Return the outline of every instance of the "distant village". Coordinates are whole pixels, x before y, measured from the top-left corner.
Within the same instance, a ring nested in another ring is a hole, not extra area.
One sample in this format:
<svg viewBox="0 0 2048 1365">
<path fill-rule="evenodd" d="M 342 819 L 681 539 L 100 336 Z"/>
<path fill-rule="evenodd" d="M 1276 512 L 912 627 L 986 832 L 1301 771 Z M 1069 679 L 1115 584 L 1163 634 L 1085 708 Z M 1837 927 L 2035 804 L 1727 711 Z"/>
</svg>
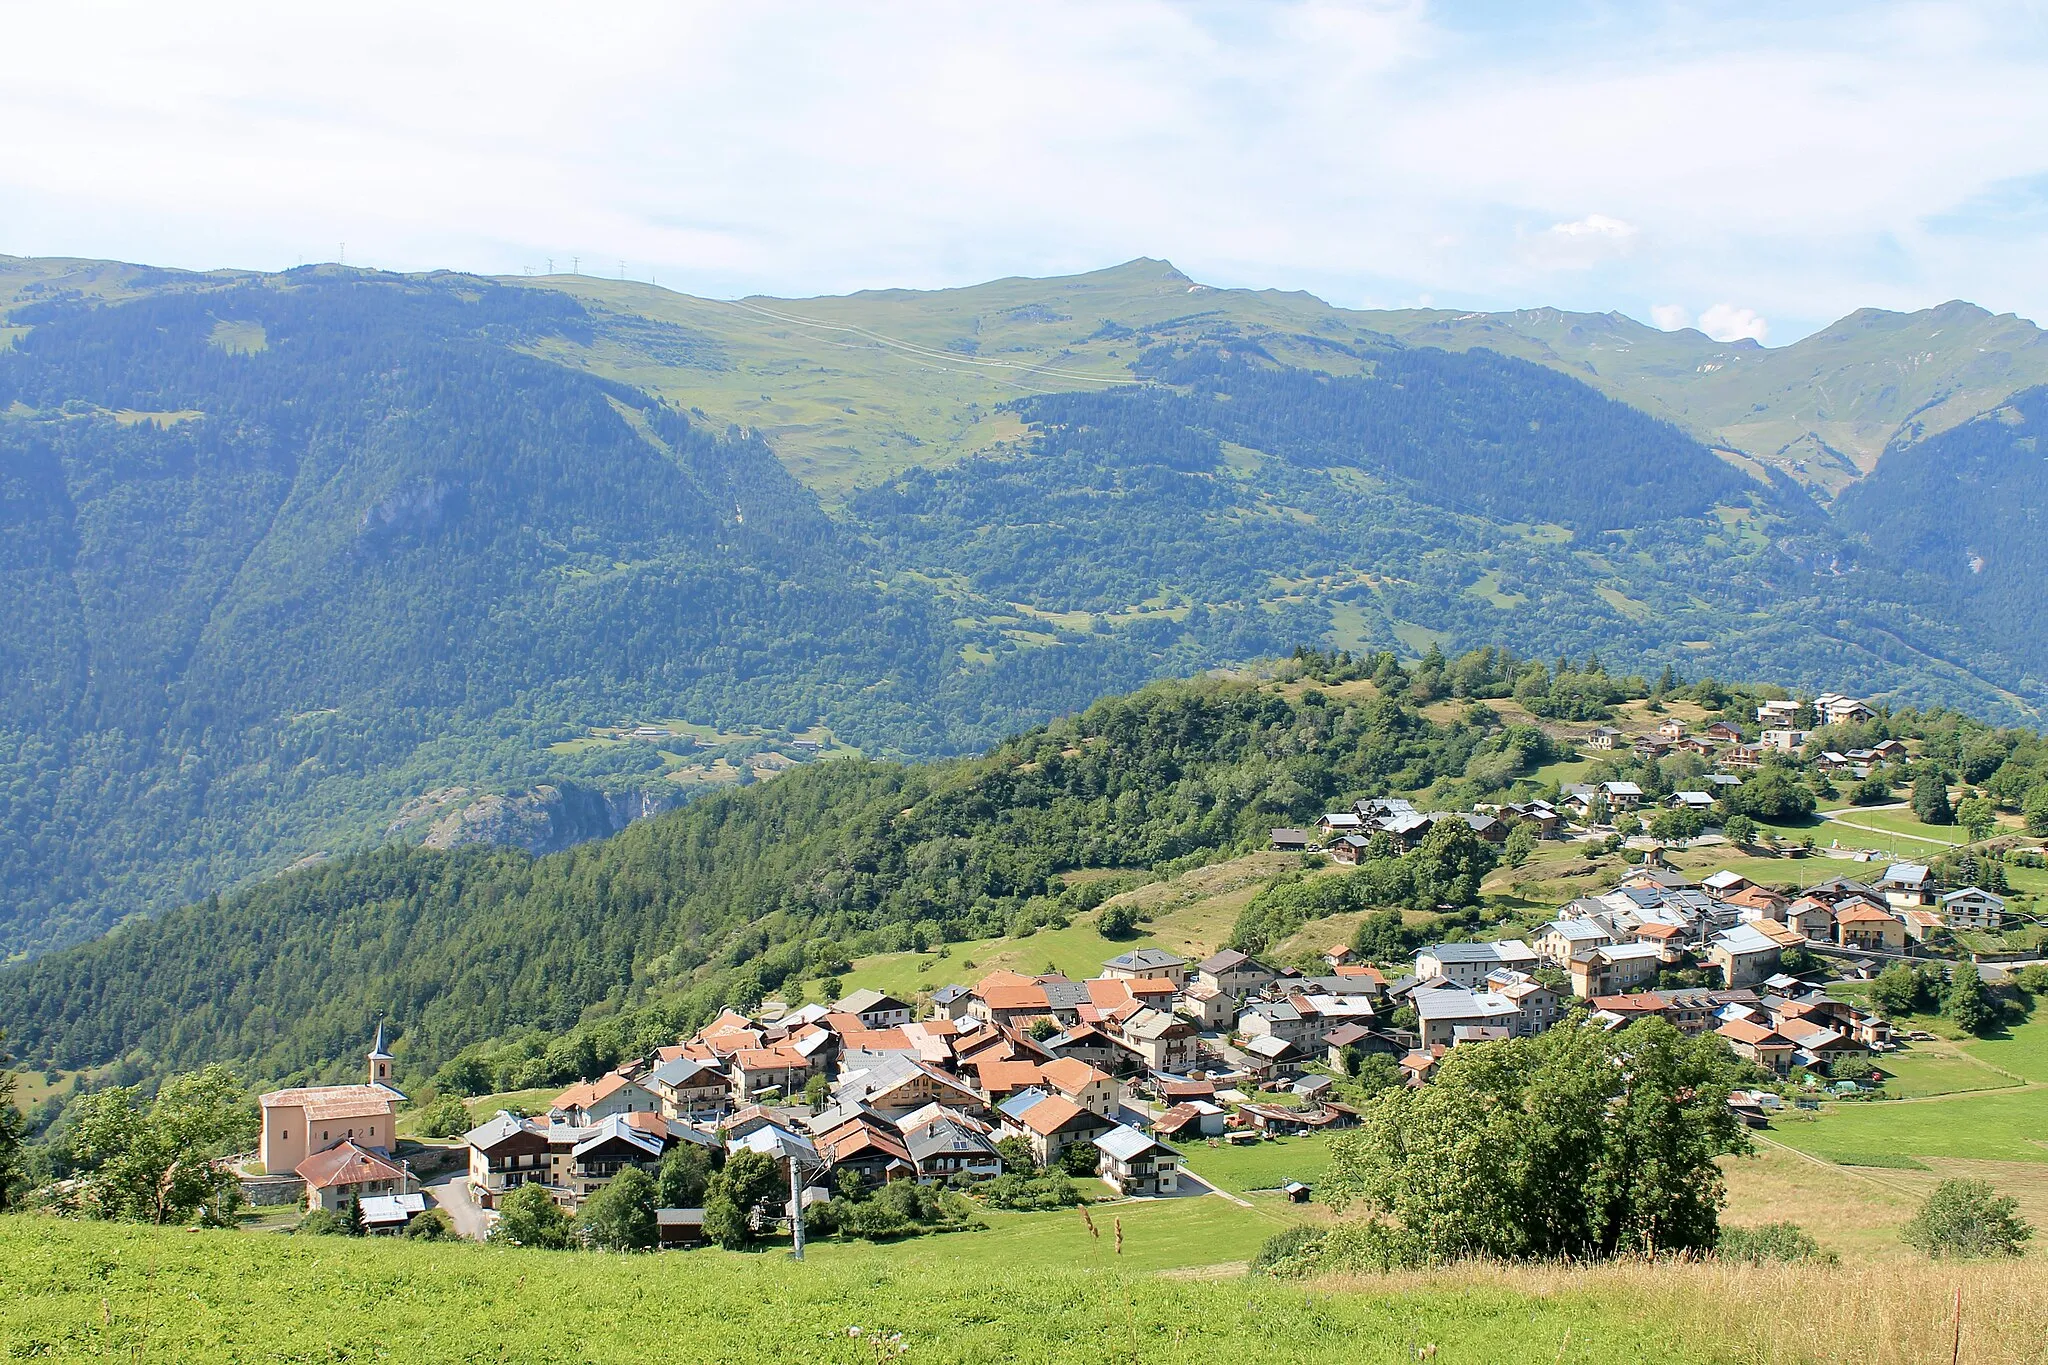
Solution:
<svg viewBox="0 0 2048 1365">
<path fill-rule="evenodd" d="M 1347 1080 L 1372 1065 L 1393 1084 L 1424 1087 L 1452 1049 L 1573 1026 L 1613 1029 L 1654 1016 L 1690 1035 L 1710 1033 L 1770 1076 L 1821 1085 L 1894 1047 L 1886 1020 L 1819 988 L 1830 974 L 1869 975 L 1954 928 L 1999 930 L 2006 903 L 1977 886 L 1941 887 L 1926 864 L 1895 862 L 1866 879 L 1830 875 L 1791 895 L 1733 871 L 1681 872 L 1653 847 L 1607 890 L 1570 901 L 1535 932 L 1493 941 L 1431 942 L 1400 964 L 1358 962 L 1347 944 L 1330 944 L 1317 966 L 1277 966 L 1228 947 L 1196 962 L 1157 947 L 1136 947 L 1105 960 L 1093 979 L 997 971 L 908 999 L 864 988 L 834 1002 L 725 1012 L 689 1037 L 554 1096 L 545 1113 L 497 1112 L 462 1136 L 466 1170 L 439 1197 L 463 1204 L 457 1230 L 484 1236 L 509 1193 L 533 1184 L 571 1213 L 626 1168 L 654 1169 L 679 1144 L 771 1157 L 789 1194 L 764 1214 L 789 1220 L 836 1192 L 908 1180 L 964 1187 L 1005 1174 L 1026 1150 L 1034 1166 L 1089 1172 L 1111 1197 L 1171 1197 L 1209 1193 L 1188 1158 L 1195 1146 L 1343 1129 L 1358 1124 L 1360 1093 Z M 396 1151 L 401 1094 L 380 1032 L 362 1085 L 285 1089 L 262 1096 L 261 1169 L 311 1209 L 359 1204 L 369 1229 L 399 1230 L 426 1206 L 420 1180 Z M 1369 798 L 1324 815 L 1311 829 L 1273 829 L 1272 847 L 1354 864 L 1374 845 L 1413 848 L 1438 821 L 1459 820 L 1492 843 L 1524 824 L 1540 839 L 1599 837 L 1601 819 L 1636 810 L 1645 798 L 1636 784 L 1612 781 L 1564 788 L 1562 798 L 1460 812 L 1422 812 L 1403 799 Z M 1589 737 L 1594 750 L 1699 751 L 1724 771 L 1666 799 L 1673 809 L 1704 808 L 1766 753 L 1799 754 L 1810 736 L 1789 726 L 1794 703 L 1764 703 L 1758 743 L 1719 723 L 1694 736 L 1676 721 L 1633 741 L 1606 727 Z M 1818 761 L 1855 777 L 1905 757 L 1905 745 L 1892 742 Z M 662 1245 L 702 1241 L 703 1209 L 658 1209 Z M 1864 703 L 1827 693 L 1810 703 L 1826 725 L 1869 717 Z M 1761 1092 L 1736 1101 L 1747 1120 L 1779 1101 Z M 1678 972 L 1704 984 L 1659 989 Z"/>
</svg>

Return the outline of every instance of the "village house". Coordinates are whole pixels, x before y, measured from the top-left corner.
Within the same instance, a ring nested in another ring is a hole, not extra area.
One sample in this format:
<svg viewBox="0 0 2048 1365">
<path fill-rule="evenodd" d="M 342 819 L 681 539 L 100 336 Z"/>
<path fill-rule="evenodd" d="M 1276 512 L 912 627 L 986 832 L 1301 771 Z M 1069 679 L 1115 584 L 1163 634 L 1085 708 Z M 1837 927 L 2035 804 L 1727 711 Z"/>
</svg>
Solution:
<svg viewBox="0 0 2048 1365">
<path fill-rule="evenodd" d="M 1053 1093 L 1107 1118 L 1115 1118 L 1121 1107 L 1120 1086 L 1108 1073 L 1080 1061 L 1070 1058 L 1055 1060 L 1044 1064 L 1040 1069 L 1042 1077 Z"/>
<path fill-rule="evenodd" d="M 814 1138 L 814 1145 L 826 1169 L 826 1177 L 836 1186 L 841 1172 L 852 1172 L 862 1187 L 872 1189 L 895 1179 L 915 1176 L 915 1162 L 898 1134 L 873 1117 L 857 1114 Z"/>
<path fill-rule="evenodd" d="M 1600 751 L 1613 751 L 1622 737 L 1622 732 L 1609 726 L 1600 726 L 1591 731 L 1587 737 L 1587 746 Z"/>
<path fill-rule="evenodd" d="M 1243 952 L 1225 948 L 1196 965 L 1195 974 L 1198 982 L 1239 1000 L 1260 993 L 1277 979 L 1276 972 Z"/>
<path fill-rule="evenodd" d="M 545 1128 L 501 1110 L 495 1117 L 469 1131 L 464 1138 L 469 1160 L 469 1187 L 473 1198 L 485 1209 L 494 1209 L 505 1194 L 527 1182 L 549 1183 L 551 1170 L 549 1138 Z"/>
<path fill-rule="evenodd" d="M 1101 1154 L 1098 1170 L 1103 1180 L 1124 1196 L 1169 1195 L 1178 1191 L 1179 1154 L 1176 1150 L 1132 1128 L 1118 1125 L 1094 1140 Z"/>
<path fill-rule="evenodd" d="M 1595 947 L 1571 959 L 1566 969 L 1570 976 L 1574 996 L 1588 999 L 1600 995 L 1625 994 L 1655 983 L 1662 964 L 1662 949 L 1655 942 L 1636 942 Z"/>
<path fill-rule="evenodd" d="M 990 1126 L 973 1117 L 934 1104 L 905 1117 L 899 1124 L 903 1144 L 914 1162 L 918 1179 L 929 1182 L 943 1182 L 959 1178 L 979 1179 L 992 1178 L 1003 1173 L 1003 1161 L 995 1146 Z"/>
<path fill-rule="evenodd" d="M 1423 981 L 1441 975 L 1457 986 L 1470 987 L 1482 982 L 1488 973 L 1501 966 L 1523 971 L 1533 970 L 1540 960 L 1537 953 L 1521 940 L 1505 940 L 1498 942 L 1466 943 L 1441 943 L 1419 950 L 1414 961 L 1414 974 Z"/>
<path fill-rule="evenodd" d="M 1815 697 L 1813 706 L 1820 724 L 1826 726 L 1854 724 L 1874 719 L 1877 712 L 1863 701 L 1837 693 L 1825 692 Z"/>
<path fill-rule="evenodd" d="M 1853 900 L 1845 903 L 1836 913 L 1836 939 L 1844 947 L 1900 954 L 1905 949 L 1906 927 L 1896 915 L 1862 900 Z"/>
<path fill-rule="evenodd" d="M 1061 1097 L 1035 1090 L 1016 1095 L 1000 1109 L 1004 1132 L 1024 1137 L 1039 1165 L 1051 1165 L 1066 1147 L 1078 1142 L 1092 1142 L 1116 1125 L 1110 1120 Z"/>
<path fill-rule="evenodd" d="M 1792 1042 L 1765 1025 L 1742 1019 L 1730 1019 L 1721 1023 L 1716 1031 L 1737 1054 L 1780 1076 L 1787 1074 L 1793 1064 L 1795 1047 Z"/>
<path fill-rule="evenodd" d="M 293 1088 L 264 1093 L 260 1098 L 261 1125 L 257 1158 L 271 1175 L 292 1172 L 310 1156 L 345 1142 L 354 1142 L 372 1153 L 387 1154 L 396 1145 L 396 1107 L 407 1098 L 390 1084 L 393 1057 L 385 1050 L 383 1030 L 380 1025 L 367 1060 L 369 1078 L 367 1084 Z"/>
<path fill-rule="evenodd" d="M 561 1092 L 550 1104 L 549 1113 L 559 1121 L 573 1125 L 587 1125 L 621 1113 L 659 1113 L 663 1105 L 657 1094 L 615 1070 L 593 1081 L 578 1083 Z"/>
<path fill-rule="evenodd" d="M 687 1121 L 720 1116 L 729 1108 L 730 1082 L 726 1075 L 712 1063 L 686 1056 L 679 1056 L 656 1066 L 642 1078 L 641 1084 L 657 1098 L 660 1113 L 666 1118 Z"/>
<path fill-rule="evenodd" d="M 1455 987 L 1432 989 L 1416 989 L 1409 998 L 1417 1013 L 1420 1042 L 1425 1050 L 1439 1044 L 1452 1045 L 1460 1041 L 1460 1029 L 1495 1027 L 1503 1036 L 1508 1036 L 1521 1013 L 1521 1007 L 1501 994 L 1489 991 L 1480 992 Z"/>
<path fill-rule="evenodd" d="M 1891 906 L 1901 908 L 1928 906 L 1936 903 L 1937 887 L 1929 868 L 1924 865 L 1900 862 L 1889 865 L 1877 885 L 1877 889 Z"/>
<path fill-rule="evenodd" d="M 1209 985 L 1197 983 L 1186 987 L 1174 1001 L 1175 1011 L 1197 1024 L 1204 1032 L 1226 1028 L 1235 1016 L 1241 998 Z"/>
<path fill-rule="evenodd" d="M 1534 939 L 1533 948 L 1542 959 L 1556 966 L 1565 967 L 1578 955 L 1614 943 L 1614 938 L 1606 927 L 1594 919 L 1574 917 L 1555 920 L 1545 925 Z"/>
<path fill-rule="evenodd" d="M 1777 969 L 1781 949 L 1779 944 L 1748 924 L 1738 924 L 1719 933 L 1709 942 L 1705 956 L 1709 965 L 1721 971 L 1724 983 L 1729 987 L 1743 987 L 1762 980 Z"/>
<path fill-rule="evenodd" d="M 1950 929 L 1997 933 L 2002 932 L 2005 904 L 2001 897 L 1971 885 L 1939 896 L 1938 904 L 1941 920 Z"/>
<path fill-rule="evenodd" d="M 1108 979 L 1128 980 L 1142 978 L 1162 979 L 1169 982 L 1177 989 L 1188 977 L 1188 963 L 1185 959 L 1163 949 L 1139 948 L 1122 954 L 1105 962 L 1103 976 Z"/>
<path fill-rule="evenodd" d="M 911 1006 L 898 998 L 872 989 L 860 989 L 838 1002 L 836 1011 L 857 1017 L 865 1028 L 877 1030 L 910 1023 L 913 1013 Z"/>
<path fill-rule="evenodd" d="M 307 1157 L 293 1171 L 305 1184 L 307 1209 L 341 1210 L 353 1199 L 409 1194 L 417 1188 L 409 1164 L 347 1139 Z"/>
<path fill-rule="evenodd" d="M 1283 827 L 1270 829 L 1270 846 L 1274 851 L 1289 852 L 1305 852 L 1309 845 L 1311 836 L 1305 831 L 1297 828 Z"/>
<path fill-rule="evenodd" d="M 1178 1074 L 1183 1073 L 1194 1066 L 1199 1046 L 1199 1030 L 1188 1020 L 1159 1009 L 1144 1008 L 1120 1022 L 1110 1033 L 1111 1039 L 1128 1050 L 1151 1071 Z"/>
</svg>

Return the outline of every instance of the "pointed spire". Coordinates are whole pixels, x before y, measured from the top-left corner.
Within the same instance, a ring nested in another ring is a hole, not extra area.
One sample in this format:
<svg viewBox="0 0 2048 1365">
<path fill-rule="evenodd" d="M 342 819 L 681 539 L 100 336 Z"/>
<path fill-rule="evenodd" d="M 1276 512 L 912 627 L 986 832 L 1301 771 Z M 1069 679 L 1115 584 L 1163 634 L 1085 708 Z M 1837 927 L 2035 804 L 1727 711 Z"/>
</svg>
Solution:
<svg viewBox="0 0 2048 1365">
<path fill-rule="evenodd" d="M 384 1023 L 380 1020 L 378 1024 L 373 1046 L 369 1055 L 371 1059 L 380 1059 L 391 1060 L 391 1055 L 386 1050 L 384 1038 Z"/>
</svg>

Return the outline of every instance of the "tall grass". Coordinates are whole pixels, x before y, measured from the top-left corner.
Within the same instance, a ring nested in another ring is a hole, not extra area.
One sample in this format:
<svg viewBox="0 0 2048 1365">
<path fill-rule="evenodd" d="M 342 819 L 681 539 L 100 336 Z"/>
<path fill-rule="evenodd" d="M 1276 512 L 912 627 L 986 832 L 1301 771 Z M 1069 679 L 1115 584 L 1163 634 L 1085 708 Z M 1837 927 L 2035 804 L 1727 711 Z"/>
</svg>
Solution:
<svg viewBox="0 0 2048 1365">
<path fill-rule="evenodd" d="M 1951 1361 L 1960 1291 L 1960 1359 L 1973 1365 L 2038 1365 L 2048 1358 L 2048 1261 L 2038 1256 L 2020 1260 L 1939 1265 L 1921 1262 L 1842 1266 L 1750 1265 L 1713 1262 L 1623 1262 L 1591 1267 L 1474 1265 L 1431 1271 L 1325 1278 L 1319 1286 L 1345 1292 L 1429 1296 L 1505 1289 L 1541 1300 L 1625 1304 L 1638 1320 L 1662 1321 L 1683 1339 L 1715 1345 L 1736 1359 L 1761 1365 L 1934 1365 Z"/>
</svg>

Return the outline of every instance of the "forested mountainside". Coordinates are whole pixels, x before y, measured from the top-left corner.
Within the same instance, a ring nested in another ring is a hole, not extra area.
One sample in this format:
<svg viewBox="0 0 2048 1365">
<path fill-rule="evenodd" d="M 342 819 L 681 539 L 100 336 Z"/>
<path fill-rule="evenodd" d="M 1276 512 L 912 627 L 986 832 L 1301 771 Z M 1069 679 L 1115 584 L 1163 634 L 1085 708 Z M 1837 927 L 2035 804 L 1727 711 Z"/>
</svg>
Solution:
<svg viewBox="0 0 2048 1365">
<path fill-rule="evenodd" d="M 1966 548 L 1989 568 L 1965 581 L 1926 570 L 1907 549 L 1954 533 L 1942 510 L 1984 482 L 1954 444 L 1904 442 L 1832 507 L 1765 462 L 1717 455 L 1686 430 L 1582 384 L 1563 363 L 1412 346 L 1303 296 L 1208 291 L 1156 262 L 1069 280 L 817 302 L 820 320 L 586 280 L 523 283 L 312 268 L 276 275 L 194 275 L 96 263 L 0 261 L 0 953 L 37 952 L 298 863 L 436 829 L 439 842 L 506 835 L 519 818 L 465 820 L 458 803 L 483 797 L 576 814 L 528 841 L 543 848 L 827 750 L 904 758 L 965 753 L 1144 681 L 1319 644 L 1417 654 L 1499 641 L 1526 652 L 1761 678 L 2027 716 L 2047 697 L 2031 634 L 2013 628 L 2032 545 L 2010 548 L 2039 496 L 2007 479 Z M 2022 442 L 2039 406 L 2023 398 L 1993 425 Z M 1969 444 L 1993 428 L 1970 422 L 1939 439 Z"/>
<path fill-rule="evenodd" d="M 429 1071 L 468 1044 L 530 1026 L 556 1034 L 587 1018 L 661 1034 L 794 980 L 832 975 L 858 953 L 1009 932 L 1071 912 L 1054 877 L 1077 867 L 1140 867 L 1262 844 L 1272 824 L 1309 820 L 1341 792 L 1405 790 L 1464 773 L 1475 754 L 1513 746 L 1516 737 L 1462 724 L 1436 725 L 1394 700 L 1351 705 L 1289 700 L 1243 683 L 1163 684 L 1025 734 L 981 758 L 916 767 L 852 758 L 805 766 L 766 784 L 709 797 L 608 839 L 538 860 L 510 850 L 381 849 L 276 879 L 0 972 L 0 1020 L 21 1059 L 72 1068 L 123 1061 L 143 1072 L 229 1059 L 262 1076 L 317 1073 L 355 1052 L 371 1018 L 402 1020 L 407 1067 Z"/>
</svg>

